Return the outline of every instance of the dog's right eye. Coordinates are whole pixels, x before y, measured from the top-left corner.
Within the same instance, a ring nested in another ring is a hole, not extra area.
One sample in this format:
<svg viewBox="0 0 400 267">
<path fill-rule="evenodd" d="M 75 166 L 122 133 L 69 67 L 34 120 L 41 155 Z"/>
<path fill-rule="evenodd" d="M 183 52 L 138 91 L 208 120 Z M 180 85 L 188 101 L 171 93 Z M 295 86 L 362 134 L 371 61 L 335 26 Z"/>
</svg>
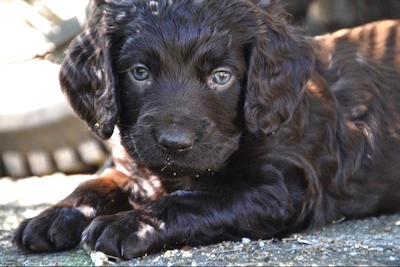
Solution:
<svg viewBox="0 0 400 267">
<path fill-rule="evenodd" d="M 135 80 L 139 81 L 143 81 L 148 79 L 149 77 L 149 72 L 146 67 L 142 66 L 138 66 L 134 68 L 133 69 L 133 76 Z"/>
</svg>

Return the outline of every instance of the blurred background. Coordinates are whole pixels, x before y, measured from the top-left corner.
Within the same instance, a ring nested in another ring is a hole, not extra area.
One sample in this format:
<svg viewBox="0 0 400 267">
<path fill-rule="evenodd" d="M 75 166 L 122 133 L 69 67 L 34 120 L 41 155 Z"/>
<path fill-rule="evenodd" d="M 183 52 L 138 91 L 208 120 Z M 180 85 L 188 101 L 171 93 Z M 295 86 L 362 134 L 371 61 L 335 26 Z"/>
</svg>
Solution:
<svg viewBox="0 0 400 267">
<path fill-rule="evenodd" d="M 0 176 L 8 176 L 16 178 L 31 176 L 40 176 L 58 172 L 70 174 L 94 172 L 98 166 L 102 164 L 107 155 L 107 149 L 101 142 L 94 138 L 86 127 L 73 113 L 66 101 L 59 87 L 58 76 L 59 69 L 69 42 L 82 30 L 86 22 L 89 9 L 89 0 L 0 0 L 0 34 L 1 38 L 0 47 Z"/>
<path fill-rule="evenodd" d="M 62 95 L 58 82 L 58 71 L 68 44 L 83 28 L 87 20 L 90 5 L 89 0 L 0 0 L 0 154 L 0 177 L 7 177 L 14 179 L 25 177 L 48 175 L 54 173 L 72 174 L 77 173 L 93 173 L 108 157 L 108 146 L 92 136 L 87 127 L 75 116 Z M 350 27 L 377 20 L 391 18 L 400 18 L 400 0 L 283 0 L 289 12 L 293 14 L 295 23 L 301 24 L 306 30 L 307 34 L 314 35 L 323 34 L 344 27 Z"/>
</svg>

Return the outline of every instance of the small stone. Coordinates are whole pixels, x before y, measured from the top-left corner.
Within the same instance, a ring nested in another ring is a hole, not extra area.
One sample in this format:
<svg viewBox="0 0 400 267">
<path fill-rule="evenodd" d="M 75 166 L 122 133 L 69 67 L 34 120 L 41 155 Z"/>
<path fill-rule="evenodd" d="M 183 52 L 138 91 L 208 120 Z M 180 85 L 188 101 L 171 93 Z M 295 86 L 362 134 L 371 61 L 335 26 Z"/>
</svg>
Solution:
<svg viewBox="0 0 400 267">
<path fill-rule="evenodd" d="M 242 242 L 243 244 L 247 244 L 251 242 L 252 241 L 248 238 L 242 238 Z"/>
</svg>

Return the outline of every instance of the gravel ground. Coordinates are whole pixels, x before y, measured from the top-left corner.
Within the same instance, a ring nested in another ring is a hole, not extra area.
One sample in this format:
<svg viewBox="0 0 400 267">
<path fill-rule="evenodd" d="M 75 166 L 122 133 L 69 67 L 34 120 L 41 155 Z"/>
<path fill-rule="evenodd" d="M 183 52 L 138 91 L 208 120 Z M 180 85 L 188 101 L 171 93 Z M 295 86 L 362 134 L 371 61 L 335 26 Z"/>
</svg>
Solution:
<svg viewBox="0 0 400 267">
<path fill-rule="evenodd" d="M 200 266 L 228 266 L 237 265 L 244 266 L 297 265 L 318 266 L 323 265 L 348 266 L 353 265 L 400 266 L 400 214 L 362 220 L 348 221 L 325 227 L 311 232 L 294 235 L 281 241 L 269 240 L 252 241 L 244 238 L 241 242 L 225 242 L 210 246 L 167 251 L 129 261 L 104 263 L 128 266 L 181 266 L 185 265 Z M 91 257 L 82 249 L 78 248 L 61 253 L 43 254 L 30 254 L 23 252 L 12 246 L 10 242 L 13 229 L 26 217 L 31 217 L 67 194 L 80 182 L 91 177 L 87 176 L 66 176 L 58 174 L 49 177 L 24 179 L 16 181 L 5 178 L 0 178 L 0 265 L 13 266 L 94 266 Z"/>
</svg>

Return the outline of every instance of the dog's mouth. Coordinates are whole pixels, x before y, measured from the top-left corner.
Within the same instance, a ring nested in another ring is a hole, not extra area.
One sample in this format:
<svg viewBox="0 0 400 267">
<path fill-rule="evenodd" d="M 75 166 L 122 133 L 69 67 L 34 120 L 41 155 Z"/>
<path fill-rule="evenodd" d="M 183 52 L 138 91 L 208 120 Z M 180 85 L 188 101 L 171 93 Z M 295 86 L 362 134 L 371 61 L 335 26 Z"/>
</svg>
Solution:
<svg viewBox="0 0 400 267">
<path fill-rule="evenodd" d="M 148 169 L 155 174 L 166 179 L 172 179 L 188 177 L 195 178 L 204 178 L 213 176 L 224 168 L 230 156 L 238 149 L 241 134 L 231 135 L 224 135 L 216 131 L 206 137 L 193 141 L 190 146 L 182 151 L 174 147 L 167 149 L 162 141 L 163 147 L 160 146 L 160 141 L 154 138 L 152 134 L 148 134 L 149 131 L 139 130 L 134 131 L 122 128 L 121 142 L 130 157 L 140 166 Z M 175 138 L 170 143 L 174 145 Z M 184 142 L 179 143 L 184 145 Z"/>
</svg>

